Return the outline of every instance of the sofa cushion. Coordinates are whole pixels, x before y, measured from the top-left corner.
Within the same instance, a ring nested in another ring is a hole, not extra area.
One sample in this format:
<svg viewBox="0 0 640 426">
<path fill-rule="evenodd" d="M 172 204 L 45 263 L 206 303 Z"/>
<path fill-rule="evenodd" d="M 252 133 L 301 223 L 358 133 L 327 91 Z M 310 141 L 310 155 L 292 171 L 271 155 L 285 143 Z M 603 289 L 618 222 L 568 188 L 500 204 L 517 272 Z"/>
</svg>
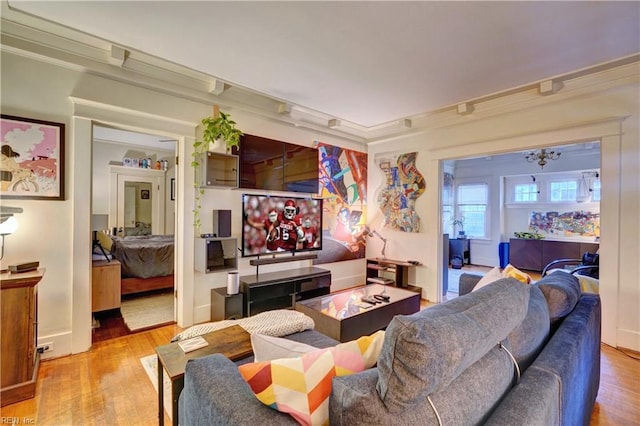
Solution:
<svg viewBox="0 0 640 426">
<path fill-rule="evenodd" d="M 568 315 L 574 308 L 581 294 L 579 282 L 576 277 L 570 274 L 562 273 L 553 273 L 544 277 L 535 284 L 543 293 L 548 305 L 550 320 L 553 323 L 560 320 Z"/>
<path fill-rule="evenodd" d="M 267 361 L 282 358 L 293 358 L 318 349 L 310 345 L 294 341 L 289 339 L 257 334 L 251 334 L 251 341 L 255 362 Z"/>
<path fill-rule="evenodd" d="M 328 409 L 332 378 L 365 370 L 376 364 L 384 338 L 385 331 L 379 331 L 369 336 L 365 336 L 353 341 L 342 343 L 334 347 L 316 350 L 297 357 L 245 364 L 239 367 L 239 372 L 262 403 L 276 410 L 288 413 L 302 424 L 327 424 L 329 417 Z"/>
<path fill-rule="evenodd" d="M 471 291 L 475 291 L 504 277 L 502 273 L 498 267 L 494 267 L 485 274 L 477 283 Z"/>
<path fill-rule="evenodd" d="M 550 330 L 550 322 L 549 313 L 546 300 L 542 292 L 538 287 L 531 286 L 529 301 L 526 318 L 519 325 L 510 332 L 507 338 L 507 344 L 522 372 L 524 372 L 542 350 L 548 339 Z"/>
<path fill-rule="evenodd" d="M 397 315 L 388 326 L 383 347 L 378 364 L 379 375 L 377 389 L 382 401 L 390 412 L 402 412 L 414 404 L 423 402 L 427 396 L 444 388 L 473 363 L 477 361 L 502 340 L 525 318 L 528 306 L 530 287 L 512 278 L 503 278 L 475 292 L 426 309 L 411 315 Z"/>
</svg>

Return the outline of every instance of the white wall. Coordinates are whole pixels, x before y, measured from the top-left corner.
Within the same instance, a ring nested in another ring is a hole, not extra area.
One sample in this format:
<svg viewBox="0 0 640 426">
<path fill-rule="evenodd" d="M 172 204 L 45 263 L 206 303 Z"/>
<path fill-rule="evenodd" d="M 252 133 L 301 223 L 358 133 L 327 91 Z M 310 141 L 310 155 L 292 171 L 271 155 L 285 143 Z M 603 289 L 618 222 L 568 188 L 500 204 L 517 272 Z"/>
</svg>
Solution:
<svg viewBox="0 0 640 426">
<path fill-rule="evenodd" d="M 140 147 L 118 143 L 94 141 L 92 159 L 93 164 L 92 179 L 93 192 L 92 197 L 92 214 L 109 214 L 110 178 L 110 164 L 121 162 L 124 157 L 134 155 L 141 158 L 150 157 L 155 160 L 167 160 L 168 168 L 165 177 L 165 222 L 164 233 L 173 235 L 175 226 L 175 201 L 171 200 L 171 179 L 175 177 L 175 150 L 159 150 L 146 147 Z"/>
<path fill-rule="evenodd" d="M 426 193 L 416 201 L 416 209 L 426 227 L 417 235 L 387 231 L 387 255 L 391 258 L 420 260 L 424 265 L 415 269 L 415 283 L 423 288 L 423 297 L 439 301 L 440 268 L 442 255 L 439 245 L 441 226 L 439 222 L 440 192 L 443 168 L 440 160 L 480 156 L 594 140 L 601 140 L 601 176 L 603 184 L 601 207 L 601 294 L 603 306 L 603 340 L 610 344 L 640 351 L 640 287 L 638 277 L 640 273 L 640 224 L 638 220 L 640 216 L 640 144 L 639 67 L 635 64 L 565 82 L 564 89 L 552 96 L 544 97 L 533 91 L 476 103 L 474 113 L 469 116 L 457 116 L 454 109 L 430 116 L 430 128 L 405 137 L 377 141 L 369 145 L 369 193 L 374 194 L 383 181 L 373 160 L 378 153 L 418 151 L 417 166 L 427 180 Z M 379 209 L 370 202 L 371 221 L 374 226 L 379 222 Z M 367 253 L 376 253 L 374 247 L 370 243 Z M 486 170 L 482 175 L 491 176 L 492 172 Z M 500 234 L 493 237 L 497 243 Z M 486 250 L 495 250 L 493 244 Z"/>
<path fill-rule="evenodd" d="M 182 326 L 209 320 L 210 288 L 221 287 L 218 274 L 204 275 L 194 278 L 193 263 L 193 170 L 189 165 L 196 125 L 202 117 L 212 114 L 211 106 L 167 95 L 2 51 L 1 63 L 2 87 L 2 113 L 64 123 L 66 127 L 66 201 L 2 201 L 4 205 L 21 207 L 25 210 L 19 217 L 21 226 L 15 234 L 6 238 L 6 248 L 2 266 L 36 259 L 47 270 L 39 288 L 39 317 L 38 342 L 54 341 L 54 349 L 46 357 L 55 357 L 86 350 L 91 346 L 90 283 L 90 214 L 101 210 L 92 210 L 91 177 L 92 152 L 91 121 L 128 130 L 167 135 L 179 139 L 178 153 L 187 167 L 176 168 L 175 176 L 179 181 L 176 217 L 183 241 L 176 241 L 176 248 L 181 254 L 176 270 L 181 280 L 178 290 L 178 323 Z M 231 113 L 241 129 L 249 133 L 300 144 L 311 145 L 318 137 L 316 132 L 278 125 L 239 111 L 226 111 Z M 208 190 L 203 202 L 203 211 L 228 208 L 234 211 L 233 236 L 240 237 L 240 191 Z M 353 285 L 364 277 L 365 269 L 363 260 L 322 266 L 332 270 L 340 285 Z M 362 145 L 324 137 L 324 142 L 352 149 L 365 149 Z M 243 259 L 239 269 L 242 274 L 256 272 Z M 296 262 L 263 269 L 286 269 L 301 264 Z M 106 185 L 99 182 L 93 185 L 96 192 Z M 105 154 L 99 161 L 111 160 L 113 156 Z M 117 152 L 116 159 L 121 160 L 122 154 Z"/>
<path fill-rule="evenodd" d="M 640 188 L 639 79 L 637 63 L 613 71 L 565 82 L 564 89 L 546 98 L 533 93 L 517 94 L 512 103 L 510 97 L 478 103 L 472 116 L 461 117 L 451 110 L 432 116 L 429 129 L 401 138 L 376 141 L 369 145 L 369 193 L 374 196 L 383 179 L 372 160 L 377 153 L 418 151 L 417 166 L 427 180 L 426 193 L 415 202 L 424 230 L 417 234 L 386 232 L 388 258 L 421 260 L 424 266 L 414 268 L 409 281 L 424 288 L 422 296 L 437 301 L 442 261 L 440 203 L 441 160 L 597 139 L 602 140 L 602 263 L 603 341 L 640 351 L 640 249 Z M 67 127 L 66 164 L 67 196 L 65 201 L 3 201 L 4 204 L 23 208 L 19 232 L 6 238 L 6 253 L 2 265 L 35 259 L 48 269 L 39 289 L 39 341 L 55 341 L 55 356 L 86 350 L 90 344 L 90 290 L 90 208 L 91 120 L 98 115 L 104 123 L 134 130 L 157 131 L 157 127 L 179 139 L 179 153 L 187 165 L 197 122 L 212 111 L 210 106 L 12 54 L 2 50 L 2 113 L 65 123 Z M 178 168 L 177 175 L 180 180 L 177 216 L 185 242 L 177 241 L 177 250 L 183 250 L 183 263 L 176 270 L 184 282 L 177 299 L 187 304 L 178 308 L 178 319 L 184 326 L 205 317 L 210 288 L 221 286 L 220 278 L 213 274 L 193 279 L 193 233 L 192 224 L 193 187 L 186 182 L 193 177 L 192 170 Z M 318 138 L 317 133 L 300 128 L 286 127 L 234 110 L 233 117 L 245 132 L 307 145 Z M 357 282 L 364 274 L 364 260 L 323 265 L 332 270 L 337 287 Z M 239 209 L 240 191 L 217 191 L 207 195 L 202 211 L 218 208 Z M 369 202 L 369 223 L 374 226 L 381 221 L 376 206 Z M 380 242 L 373 238 L 366 250 L 370 256 L 380 254 Z M 361 150 L 358 144 L 324 138 L 323 142 Z M 241 273 L 249 272 L 251 268 L 243 261 L 240 266 Z M 239 222 L 235 220 L 233 235 L 239 237 Z M 188 131 L 191 122 L 194 132 Z M 78 331 L 78 324 L 86 327 Z"/>
</svg>

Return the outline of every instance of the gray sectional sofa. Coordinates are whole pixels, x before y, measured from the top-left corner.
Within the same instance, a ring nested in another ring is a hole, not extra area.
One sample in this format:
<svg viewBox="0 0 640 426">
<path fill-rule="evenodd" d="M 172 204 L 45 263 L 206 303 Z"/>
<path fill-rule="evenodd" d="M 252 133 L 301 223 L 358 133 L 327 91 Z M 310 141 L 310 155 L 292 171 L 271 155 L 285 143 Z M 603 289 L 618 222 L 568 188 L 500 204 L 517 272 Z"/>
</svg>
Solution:
<svg viewBox="0 0 640 426">
<path fill-rule="evenodd" d="M 570 274 L 553 274 L 532 285 L 525 285 L 511 278 L 504 278 L 473 292 L 471 282 L 480 278 L 461 278 L 461 291 L 469 293 L 411 315 L 397 315 L 387 327 L 383 347 L 376 367 L 355 374 L 333 378 L 329 407 L 330 423 L 334 425 L 471 425 L 480 424 L 505 425 L 588 425 L 599 387 L 601 306 L 598 295 L 580 293 L 578 281 Z M 220 425 L 297 424 L 290 416 L 267 407 L 258 401 L 238 372 L 237 365 L 220 354 L 191 361 L 187 364 L 183 391 L 180 398 L 179 419 L 182 425 L 216 424 Z M 314 331 L 306 331 L 286 337 L 318 347 L 327 347 L 338 343 Z"/>
</svg>

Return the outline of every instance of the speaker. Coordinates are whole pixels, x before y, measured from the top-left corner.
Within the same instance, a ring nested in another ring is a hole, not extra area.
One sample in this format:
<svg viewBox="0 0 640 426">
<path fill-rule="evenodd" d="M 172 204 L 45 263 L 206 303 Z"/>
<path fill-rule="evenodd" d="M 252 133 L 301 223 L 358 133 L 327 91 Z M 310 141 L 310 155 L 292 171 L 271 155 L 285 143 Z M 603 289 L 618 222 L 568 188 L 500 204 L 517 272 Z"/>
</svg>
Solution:
<svg viewBox="0 0 640 426">
<path fill-rule="evenodd" d="M 241 293 L 231 295 L 227 294 L 227 290 L 224 286 L 223 288 L 216 288 L 211 290 L 211 321 L 219 321 L 224 320 L 239 319 L 243 317 L 243 294 Z"/>
<path fill-rule="evenodd" d="M 231 210 L 213 210 L 213 234 L 218 237 L 231 237 Z"/>
</svg>

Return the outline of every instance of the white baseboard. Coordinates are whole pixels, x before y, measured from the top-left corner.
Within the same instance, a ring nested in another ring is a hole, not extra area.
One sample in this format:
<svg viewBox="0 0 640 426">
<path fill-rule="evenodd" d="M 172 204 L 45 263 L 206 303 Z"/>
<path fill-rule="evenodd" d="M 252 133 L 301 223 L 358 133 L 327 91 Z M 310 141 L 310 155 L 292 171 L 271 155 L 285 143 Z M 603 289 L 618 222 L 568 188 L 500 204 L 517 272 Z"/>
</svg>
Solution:
<svg viewBox="0 0 640 426">
<path fill-rule="evenodd" d="M 621 348 L 629 349 L 640 353 L 640 332 L 636 331 L 623 329 L 619 329 L 617 335 L 617 346 Z"/>
<path fill-rule="evenodd" d="M 52 359 L 73 354 L 72 353 L 72 337 L 71 332 L 66 332 L 64 333 L 52 334 L 43 336 L 43 335 L 38 336 L 37 343 L 38 347 L 45 345 L 49 345 L 53 349 L 41 354 L 41 360 Z"/>
</svg>

